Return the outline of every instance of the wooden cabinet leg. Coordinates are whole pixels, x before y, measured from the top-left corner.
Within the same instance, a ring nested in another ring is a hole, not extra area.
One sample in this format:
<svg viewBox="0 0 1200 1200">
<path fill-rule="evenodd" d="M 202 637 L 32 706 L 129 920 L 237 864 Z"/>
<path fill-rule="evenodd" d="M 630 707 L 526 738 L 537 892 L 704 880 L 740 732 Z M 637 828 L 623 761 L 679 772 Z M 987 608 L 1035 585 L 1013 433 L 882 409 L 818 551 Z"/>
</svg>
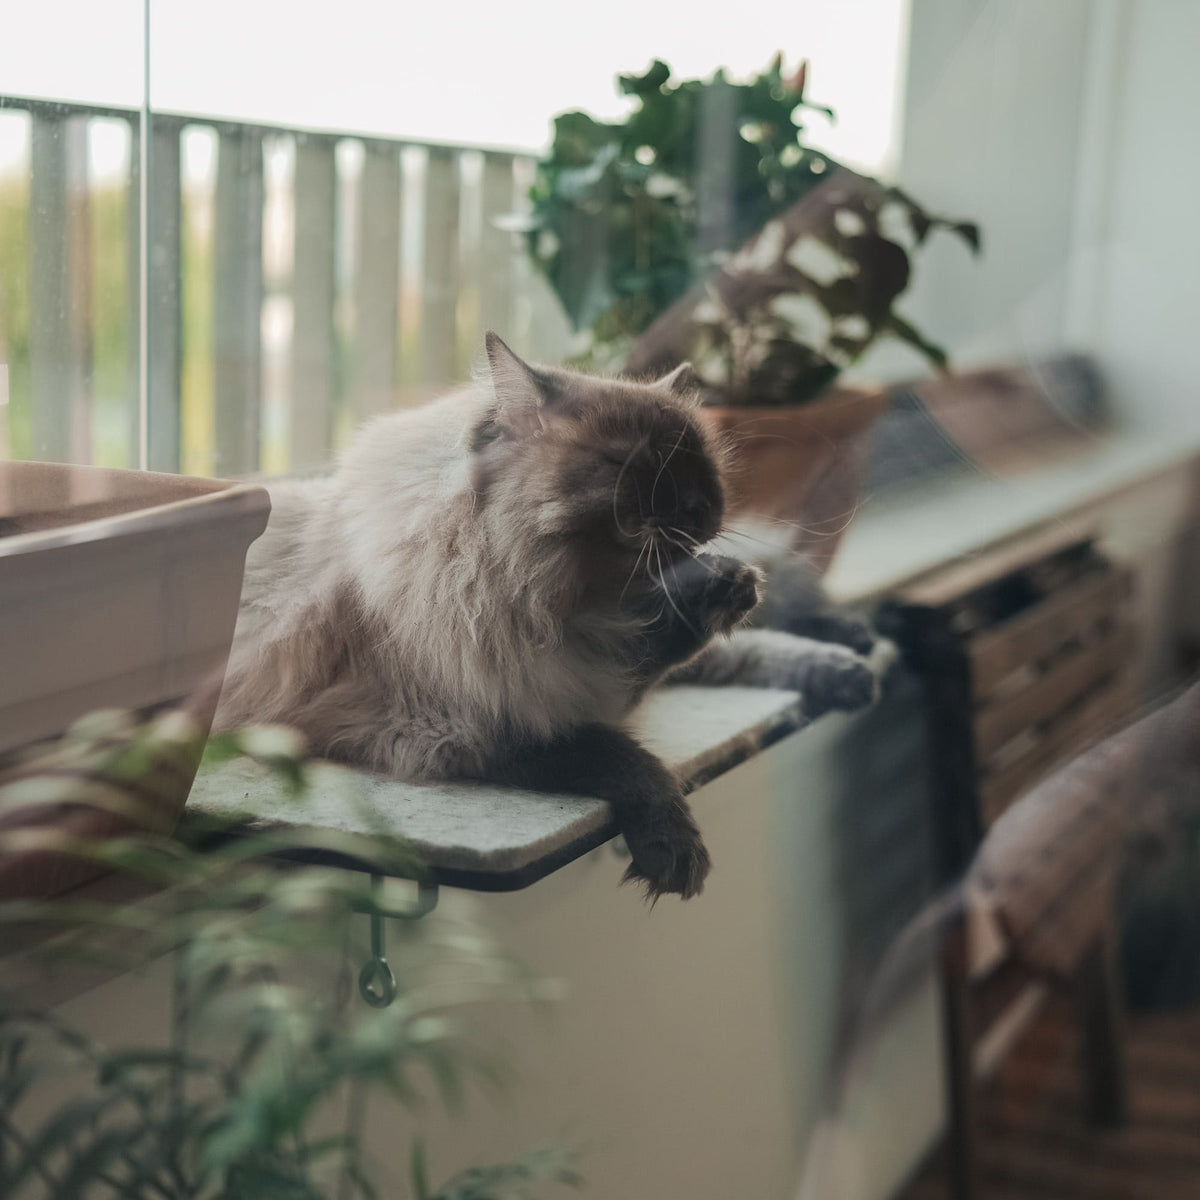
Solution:
<svg viewBox="0 0 1200 1200">
<path fill-rule="evenodd" d="M 1081 1065 L 1085 1091 L 1085 1108 L 1088 1119 L 1099 1127 L 1114 1128 L 1125 1124 L 1128 1115 L 1123 1036 L 1123 1006 L 1121 997 L 1115 938 L 1110 930 L 1091 948 L 1081 964 L 1076 983 L 1078 1012 L 1080 1024 Z"/>
<path fill-rule="evenodd" d="M 947 1126 L 946 1145 L 949 1192 L 952 1200 L 975 1200 L 977 1193 L 975 1164 L 974 1073 L 974 1052 L 969 1000 L 968 957 L 965 924 L 959 923 L 947 932 L 941 963 L 941 993 L 945 1036 L 944 1053 L 946 1118 Z"/>
</svg>

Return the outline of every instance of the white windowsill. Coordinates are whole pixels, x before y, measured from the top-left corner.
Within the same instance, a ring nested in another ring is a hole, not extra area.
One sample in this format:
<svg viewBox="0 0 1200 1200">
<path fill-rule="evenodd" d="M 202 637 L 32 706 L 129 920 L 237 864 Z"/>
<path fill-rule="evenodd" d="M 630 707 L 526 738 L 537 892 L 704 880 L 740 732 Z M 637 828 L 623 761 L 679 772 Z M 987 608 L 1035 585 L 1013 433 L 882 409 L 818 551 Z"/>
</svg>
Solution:
<svg viewBox="0 0 1200 1200">
<path fill-rule="evenodd" d="M 1181 433 L 1111 434 L 1097 437 L 1091 447 L 1000 479 L 972 469 L 905 491 L 889 492 L 879 497 L 865 497 L 825 581 L 830 594 L 841 603 L 858 603 L 875 599 L 903 583 L 960 556 L 973 553 L 1050 520 L 1083 516 L 1095 505 L 1173 469 L 1187 466 L 1200 456 L 1200 430 Z"/>
</svg>

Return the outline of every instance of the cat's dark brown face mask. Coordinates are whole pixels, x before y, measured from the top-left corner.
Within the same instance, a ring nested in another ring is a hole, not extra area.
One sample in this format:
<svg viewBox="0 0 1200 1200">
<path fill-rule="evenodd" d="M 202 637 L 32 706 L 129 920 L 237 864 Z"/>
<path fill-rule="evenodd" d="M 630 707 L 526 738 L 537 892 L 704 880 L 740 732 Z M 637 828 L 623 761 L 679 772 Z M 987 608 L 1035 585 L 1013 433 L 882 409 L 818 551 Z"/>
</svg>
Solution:
<svg viewBox="0 0 1200 1200">
<path fill-rule="evenodd" d="M 712 539 L 721 527 L 725 507 L 719 464 L 694 409 L 691 371 L 685 365 L 656 383 L 645 384 L 533 367 L 520 360 L 498 337 L 488 335 L 488 353 L 497 399 L 496 412 L 475 431 L 474 447 L 479 457 L 478 477 L 482 491 L 502 472 L 510 482 L 517 475 L 530 502 L 529 520 L 553 522 L 554 533 L 577 540 L 585 553 L 595 556 L 594 567 L 628 576 L 635 562 L 644 560 L 649 574 L 657 574 L 656 565 L 677 560 Z"/>
</svg>

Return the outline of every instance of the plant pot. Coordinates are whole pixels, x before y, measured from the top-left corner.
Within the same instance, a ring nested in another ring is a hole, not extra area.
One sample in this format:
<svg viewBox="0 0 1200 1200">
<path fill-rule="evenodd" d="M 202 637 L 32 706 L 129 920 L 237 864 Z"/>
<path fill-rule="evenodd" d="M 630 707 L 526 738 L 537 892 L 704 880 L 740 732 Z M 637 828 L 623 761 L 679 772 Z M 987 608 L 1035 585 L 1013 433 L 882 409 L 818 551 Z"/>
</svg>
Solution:
<svg viewBox="0 0 1200 1200">
<path fill-rule="evenodd" d="M 805 555 L 821 574 L 827 569 L 856 511 L 866 463 L 866 432 L 887 407 L 891 396 L 885 389 L 837 387 L 809 404 L 790 406 L 736 407 L 708 406 L 699 410 L 704 423 L 723 440 L 728 450 L 727 496 L 730 517 L 758 517 L 792 526 L 789 548 Z"/>
<path fill-rule="evenodd" d="M 0 462 L 0 796 L 0 836 L 17 828 L 101 839 L 140 825 L 170 831 L 184 805 L 213 715 L 236 622 L 246 551 L 266 525 L 270 504 L 266 489 L 253 485 L 167 475 L 53 464 Z M 101 872 L 81 858 L 30 848 L 30 836 L 0 852 L 0 898 L 54 895 Z M 104 766 L 135 729 L 141 729 L 143 761 L 126 812 Z M 128 717 L 99 732 L 62 740 L 63 733 L 83 716 L 101 709 L 124 709 Z"/>
</svg>

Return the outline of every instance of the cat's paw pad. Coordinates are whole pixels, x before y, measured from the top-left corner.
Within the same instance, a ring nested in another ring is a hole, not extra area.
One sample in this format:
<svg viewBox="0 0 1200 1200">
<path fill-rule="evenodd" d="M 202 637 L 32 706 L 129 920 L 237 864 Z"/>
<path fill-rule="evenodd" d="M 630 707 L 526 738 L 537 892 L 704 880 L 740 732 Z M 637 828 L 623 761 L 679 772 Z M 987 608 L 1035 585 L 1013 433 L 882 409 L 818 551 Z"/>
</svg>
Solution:
<svg viewBox="0 0 1200 1200">
<path fill-rule="evenodd" d="M 853 711 L 867 707 L 878 698 L 878 678 L 869 665 L 850 652 L 844 655 L 830 656 L 824 661 L 813 665 L 809 669 L 803 690 L 803 704 L 806 715 L 813 718 L 832 710 Z"/>
<path fill-rule="evenodd" d="M 663 894 L 677 894 L 684 900 L 700 893 L 710 869 L 710 859 L 699 833 L 686 815 L 683 820 L 668 826 L 659 825 L 652 830 L 625 829 L 624 837 L 632 858 L 621 881 L 640 884 L 647 899 L 655 903 Z"/>
</svg>

